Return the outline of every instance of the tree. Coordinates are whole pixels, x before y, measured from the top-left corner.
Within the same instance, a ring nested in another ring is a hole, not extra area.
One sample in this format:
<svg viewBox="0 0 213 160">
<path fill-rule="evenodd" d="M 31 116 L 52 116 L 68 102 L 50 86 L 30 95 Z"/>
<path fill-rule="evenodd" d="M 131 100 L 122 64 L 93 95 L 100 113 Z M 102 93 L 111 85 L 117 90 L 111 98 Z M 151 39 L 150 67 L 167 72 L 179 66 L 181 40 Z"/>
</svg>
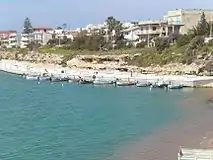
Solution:
<svg viewBox="0 0 213 160">
<path fill-rule="evenodd" d="M 71 44 L 70 48 L 74 50 L 83 50 L 85 49 L 93 51 L 95 50 L 99 50 L 101 48 L 104 43 L 104 38 L 101 36 L 97 35 L 93 35 L 91 36 L 81 36 L 74 38 L 74 40 Z"/>
<path fill-rule="evenodd" d="M 181 47 L 190 43 L 191 39 L 192 39 L 190 35 L 180 35 L 177 40 L 176 43 L 177 47 Z"/>
<path fill-rule="evenodd" d="M 209 35 L 210 33 L 210 29 L 211 27 L 209 26 L 213 24 L 208 23 L 205 17 L 205 13 L 203 12 L 200 18 L 200 20 L 196 26 L 194 26 L 192 30 L 191 29 L 192 34 L 195 38 L 195 36 L 200 36 Z"/>
<path fill-rule="evenodd" d="M 34 42 L 30 42 L 27 46 L 27 48 L 31 51 L 35 51 L 36 53 L 38 49 L 41 45 L 36 41 Z"/>
<path fill-rule="evenodd" d="M 169 42 L 167 38 L 161 38 L 159 37 L 155 39 L 155 46 L 157 51 L 162 52 L 164 49 L 169 48 Z"/>
<path fill-rule="evenodd" d="M 63 31 L 64 30 L 67 28 L 67 24 L 66 23 L 62 24 Z"/>
<path fill-rule="evenodd" d="M 113 16 L 109 16 L 111 17 L 108 17 L 106 21 L 108 29 L 109 41 L 117 41 L 117 38 L 120 37 L 121 32 L 122 28 L 122 24 L 121 22 L 116 20 Z M 113 33 L 114 31 L 114 35 Z"/>
<path fill-rule="evenodd" d="M 28 34 L 33 32 L 33 28 L 31 22 L 29 18 L 26 18 L 24 22 L 24 24 L 23 28 L 24 26 L 23 33 Z"/>
</svg>

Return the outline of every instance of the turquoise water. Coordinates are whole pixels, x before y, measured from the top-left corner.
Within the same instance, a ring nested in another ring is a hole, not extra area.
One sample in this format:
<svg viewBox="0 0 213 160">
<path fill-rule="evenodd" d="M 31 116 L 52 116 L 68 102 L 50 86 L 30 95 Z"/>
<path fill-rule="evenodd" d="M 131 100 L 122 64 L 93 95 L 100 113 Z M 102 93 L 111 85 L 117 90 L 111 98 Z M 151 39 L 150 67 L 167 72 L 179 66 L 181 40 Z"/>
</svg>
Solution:
<svg viewBox="0 0 213 160">
<path fill-rule="evenodd" d="M 72 159 L 77 160 L 102 160 L 112 155 L 121 147 L 136 139 L 147 135 L 180 118 L 183 113 L 182 109 L 176 105 L 176 101 L 183 99 L 184 95 L 181 91 L 167 92 L 163 90 L 157 89 L 150 92 L 149 88 L 121 87 L 116 88 L 112 87 L 95 87 L 88 85 L 81 85 L 65 83 L 63 87 L 58 83 L 52 84 L 44 82 L 38 85 L 33 81 L 27 81 L 18 76 L 8 74 L 0 72 L 0 99 L 1 103 L 0 108 L 0 159 L 3 160 L 68 160 Z"/>
</svg>

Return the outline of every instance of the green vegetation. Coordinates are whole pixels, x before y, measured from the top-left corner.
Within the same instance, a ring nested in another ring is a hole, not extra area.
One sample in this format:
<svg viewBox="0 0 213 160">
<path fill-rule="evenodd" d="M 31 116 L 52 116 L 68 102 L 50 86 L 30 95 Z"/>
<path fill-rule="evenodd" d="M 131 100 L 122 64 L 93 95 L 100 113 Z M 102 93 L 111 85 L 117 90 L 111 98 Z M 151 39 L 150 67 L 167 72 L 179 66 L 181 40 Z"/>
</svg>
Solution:
<svg viewBox="0 0 213 160">
<path fill-rule="evenodd" d="M 26 18 L 24 22 L 23 28 L 24 26 L 23 33 L 28 34 L 33 32 L 33 28 L 31 22 L 29 18 Z"/>
<path fill-rule="evenodd" d="M 196 60 L 199 54 L 213 52 L 213 40 L 210 40 L 208 44 L 204 43 L 204 38 L 209 35 L 212 23 L 208 23 L 205 18 L 205 14 L 203 13 L 199 22 L 190 32 L 189 34 L 172 37 L 164 38 L 159 37 L 154 39 L 155 47 L 147 48 L 147 42 L 143 41 L 135 45 L 132 43 L 125 40 L 122 31 L 122 23 L 111 16 L 106 19 L 108 30 L 101 29 L 97 31 L 92 32 L 88 35 L 86 31 L 79 32 L 79 35 L 72 40 L 65 37 L 60 40 L 53 35 L 53 39 L 50 40 L 46 46 L 39 46 L 38 44 L 34 43 L 28 45 L 28 50 L 35 50 L 41 53 L 52 53 L 61 54 L 65 55 L 64 62 L 69 59 L 70 59 L 74 56 L 72 55 L 81 54 L 99 55 L 104 54 L 139 54 L 132 60 L 128 63 L 140 66 L 148 66 L 152 64 L 164 65 L 169 63 L 176 62 L 187 64 L 190 64 Z M 30 33 L 32 26 L 28 17 L 24 23 L 24 33 Z M 59 28 L 66 28 L 66 23 Z"/>
</svg>

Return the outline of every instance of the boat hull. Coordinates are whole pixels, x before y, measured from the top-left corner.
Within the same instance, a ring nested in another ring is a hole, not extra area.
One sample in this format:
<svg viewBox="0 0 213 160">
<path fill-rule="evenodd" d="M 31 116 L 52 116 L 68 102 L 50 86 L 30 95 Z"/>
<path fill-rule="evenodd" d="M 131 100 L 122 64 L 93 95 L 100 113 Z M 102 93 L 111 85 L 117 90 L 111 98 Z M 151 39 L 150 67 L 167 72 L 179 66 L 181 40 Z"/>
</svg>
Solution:
<svg viewBox="0 0 213 160">
<path fill-rule="evenodd" d="M 113 84 L 113 82 L 111 81 L 93 81 L 93 84 L 96 85 L 102 85 Z"/>
<path fill-rule="evenodd" d="M 168 88 L 171 89 L 179 89 L 183 88 L 183 85 L 168 85 Z"/>
<path fill-rule="evenodd" d="M 28 76 L 28 74 L 25 78 L 28 80 L 38 80 L 40 78 L 37 76 Z"/>
<path fill-rule="evenodd" d="M 119 86 L 131 86 L 135 85 L 135 82 L 116 82 L 116 85 Z"/>
</svg>

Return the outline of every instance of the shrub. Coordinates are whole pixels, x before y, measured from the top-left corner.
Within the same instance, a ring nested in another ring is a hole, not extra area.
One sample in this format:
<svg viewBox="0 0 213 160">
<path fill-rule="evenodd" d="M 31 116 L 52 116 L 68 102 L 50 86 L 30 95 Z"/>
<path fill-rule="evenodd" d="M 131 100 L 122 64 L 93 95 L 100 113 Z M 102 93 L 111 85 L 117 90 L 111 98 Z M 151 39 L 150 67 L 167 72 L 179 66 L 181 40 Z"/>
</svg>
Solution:
<svg viewBox="0 0 213 160">
<path fill-rule="evenodd" d="M 161 37 L 155 39 L 155 47 L 158 52 L 162 52 L 164 49 L 169 48 L 169 43 L 167 38 L 159 38 Z"/>
<path fill-rule="evenodd" d="M 213 46 L 213 39 L 209 40 L 208 44 L 209 46 Z"/>
<path fill-rule="evenodd" d="M 181 47 L 185 45 L 190 43 L 191 39 L 192 39 L 190 35 L 180 35 L 177 40 L 176 43 L 177 47 Z"/>
<path fill-rule="evenodd" d="M 200 36 L 195 36 L 197 37 L 193 38 L 189 44 L 189 48 L 192 49 L 197 49 L 199 47 L 204 45 L 204 37 Z"/>
<path fill-rule="evenodd" d="M 141 42 L 137 44 L 136 47 L 137 48 L 144 48 L 146 44 L 146 42 Z"/>
</svg>

